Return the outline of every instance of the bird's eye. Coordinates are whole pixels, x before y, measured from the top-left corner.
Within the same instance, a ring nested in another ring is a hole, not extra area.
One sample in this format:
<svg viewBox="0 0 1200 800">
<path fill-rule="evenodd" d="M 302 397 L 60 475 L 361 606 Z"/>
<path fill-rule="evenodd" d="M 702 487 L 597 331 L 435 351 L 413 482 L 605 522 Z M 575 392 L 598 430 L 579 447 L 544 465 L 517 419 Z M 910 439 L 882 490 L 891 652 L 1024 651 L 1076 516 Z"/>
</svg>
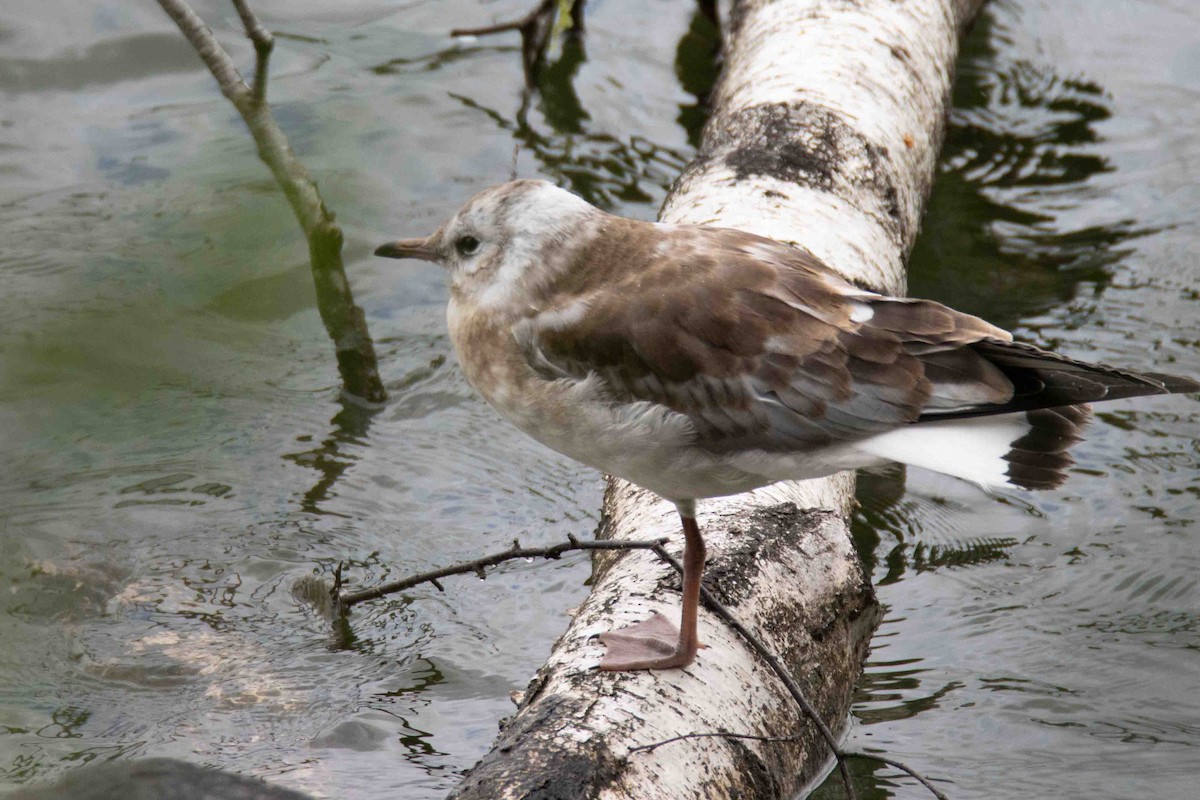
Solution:
<svg viewBox="0 0 1200 800">
<path fill-rule="evenodd" d="M 480 241 L 474 237 L 469 235 L 465 235 L 457 239 L 455 243 L 455 248 L 460 255 L 467 256 L 473 255 L 480 249 Z"/>
</svg>

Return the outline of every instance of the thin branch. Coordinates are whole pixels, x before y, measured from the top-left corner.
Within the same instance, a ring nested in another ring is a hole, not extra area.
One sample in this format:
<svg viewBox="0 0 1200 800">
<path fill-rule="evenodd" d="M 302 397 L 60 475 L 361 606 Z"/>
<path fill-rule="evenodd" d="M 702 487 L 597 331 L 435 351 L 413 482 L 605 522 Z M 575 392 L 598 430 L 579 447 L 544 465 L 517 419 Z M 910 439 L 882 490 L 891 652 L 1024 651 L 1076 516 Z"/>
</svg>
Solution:
<svg viewBox="0 0 1200 800">
<path fill-rule="evenodd" d="M 524 36 L 525 30 L 534 26 L 540 17 L 549 13 L 555 9 L 557 0 L 543 0 L 540 4 L 523 17 L 516 20 L 472 28 L 460 28 L 452 29 L 450 33 L 451 37 L 470 36 L 483 36 L 510 31 L 521 31 Z"/>
<path fill-rule="evenodd" d="M 254 45 L 256 53 L 256 63 L 253 90 L 253 100 L 260 105 L 266 102 L 267 81 L 269 70 L 269 60 L 274 44 L 274 38 L 260 22 L 245 0 L 232 0 L 234 6 L 242 20 L 246 34 L 250 38 Z"/>
<path fill-rule="evenodd" d="M 377 361 L 363 311 L 355 303 L 342 260 L 343 234 L 322 199 L 312 178 L 294 153 L 265 101 L 269 54 L 274 41 L 243 0 L 233 0 L 259 57 L 254 90 L 248 87 L 225 50 L 219 44 L 208 27 L 184 0 L 158 0 L 160 6 L 176 23 L 216 79 L 224 95 L 230 100 L 249 128 L 262 161 L 270 168 L 308 240 L 311 270 L 321 319 L 334 345 L 344 392 L 376 404 L 386 400 L 386 391 L 378 372 Z"/>
<path fill-rule="evenodd" d="M 773 652 L 752 633 L 706 588 L 701 586 L 701 595 L 706 605 L 743 638 L 766 662 L 778 676 L 803 712 L 814 724 L 837 761 L 848 799 L 855 800 L 857 796 L 847 764 L 840 752 L 837 741 L 829 727 L 807 700 L 799 686 Z M 684 567 L 660 545 L 653 551 L 682 575 Z"/>
<path fill-rule="evenodd" d="M 799 734 L 784 737 L 722 732 L 696 732 L 674 736 L 664 740 L 644 745 L 638 745 L 630 748 L 628 753 L 643 752 L 650 752 L 662 746 L 683 740 L 705 738 L 743 739 L 766 742 L 794 742 L 804 738 Z"/>
<path fill-rule="evenodd" d="M 519 19 L 472 28 L 457 28 L 450 31 L 450 36 L 484 36 L 513 31 L 520 32 L 522 43 L 522 62 L 528 89 L 534 87 L 536 74 L 555 31 L 554 23 L 560 12 L 560 0 L 542 0 L 535 8 Z M 583 31 L 583 7 L 586 0 L 572 0 L 569 11 L 572 35 L 579 36 Z"/>
<path fill-rule="evenodd" d="M 857 758 L 879 762 L 900 770 L 916 780 L 927 789 L 939 800 L 949 800 L 949 798 L 937 788 L 927 779 L 914 769 L 897 760 L 873 754 L 862 752 L 845 752 L 841 754 L 845 758 Z"/>
<path fill-rule="evenodd" d="M 242 21 L 247 35 L 255 45 L 257 50 L 260 47 L 269 51 L 273 46 L 274 41 L 272 36 L 260 22 L 245 0 L 231 0 Z"/>
<path fill-rule="evenodd" d="M 491 554 L 472 561 L 461 563 L 412 576 L 369 589 L 343 595 L 335 600 L 337 605 L 344 610 L 362 602 L 405 590 L 423 583 L 430 583 L 441 590 L 438 580 L 447 576 L 474 573 L 481 578 L 486 578 L 486 568 L 511 560 L 536 558 L 557 559 L 566 552 L 579 551 L 649 549 L 657 552 L 667 540 L 663 539 L 641 541 L 629 540 L 582 541 L 570 534 L 568 541 L 547 547 L 533 548 L 521 547 L 519 540 L 514 540 L 512 546 L 506 550 Z"/>
<path fill-rule="evenodd" d="M 177 25 L 217 81 L 222 93 L 236 105 L 252 94 L 250 90 L 228 54 L 215 39 L 211 30 L 195 12 L 183 0 L 158 0 L 159 4 Z"/>
</svg>

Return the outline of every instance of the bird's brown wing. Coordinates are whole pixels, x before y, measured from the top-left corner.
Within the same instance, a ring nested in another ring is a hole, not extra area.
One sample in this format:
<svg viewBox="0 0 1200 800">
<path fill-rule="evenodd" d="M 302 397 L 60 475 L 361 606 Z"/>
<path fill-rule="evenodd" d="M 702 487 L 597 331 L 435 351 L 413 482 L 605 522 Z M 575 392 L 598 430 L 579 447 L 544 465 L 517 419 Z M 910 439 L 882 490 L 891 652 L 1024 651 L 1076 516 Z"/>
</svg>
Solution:
<svg viewBox="0 0 1200 800">
<path fill-rule="evenodd" d="M 693 423 L 699 445 L 715 451 L 751 448 L 800 451 L 862 438 L 920 419 L 924 413 L 957 413 L 984 405 L 1002 405 L 1012 397 L 1012 385 L 1002 372 L 969 346 L 976 342 L 1006 342 L 1010 335 L 979 319 L 930 301 L 890 298 L 866 292 L 842 280 L 807 252 L 739 231 L 680 227 L 660 231 L 665 245 L 638 253 L 607 252 L 604 259 L 637 258 L 643 267 L 635 273 L 589 281 L 574 270 L 570 290 L 550 295 L 540 309 L 512 329 L 530 365 L 547 379 L 582 379 L 595 375 L 615 403 L 646 402 L 686 415 Z"/>
</svg>

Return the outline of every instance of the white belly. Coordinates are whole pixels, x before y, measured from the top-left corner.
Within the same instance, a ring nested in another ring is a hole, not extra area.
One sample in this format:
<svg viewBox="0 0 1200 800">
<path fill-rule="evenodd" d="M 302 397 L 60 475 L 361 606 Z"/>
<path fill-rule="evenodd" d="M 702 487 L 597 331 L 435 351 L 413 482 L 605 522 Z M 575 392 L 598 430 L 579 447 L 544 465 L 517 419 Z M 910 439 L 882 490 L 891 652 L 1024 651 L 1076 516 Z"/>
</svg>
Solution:
<svg viewBox="0 0 1200 800">
<path fill-rule="evenodd" d="M 718 455 L 694 446 L 694 429 L 687 417 L 650 402 L 612 403 L 602 397 L 598 379 L 547 381 L 534 377 L 517 389 L 513 383 L 493 384 L 490 391 L 480 391 L 488 401 L 516 426 L 546 446 L 608 474 L 615 475 L 674 501 L 734 494 L 783 480 L 821 477 L 866 464 L 863 455 L 844 448 L 829 448 L 813 453 L 769 453 L 758 449 Z"/>
</svg>

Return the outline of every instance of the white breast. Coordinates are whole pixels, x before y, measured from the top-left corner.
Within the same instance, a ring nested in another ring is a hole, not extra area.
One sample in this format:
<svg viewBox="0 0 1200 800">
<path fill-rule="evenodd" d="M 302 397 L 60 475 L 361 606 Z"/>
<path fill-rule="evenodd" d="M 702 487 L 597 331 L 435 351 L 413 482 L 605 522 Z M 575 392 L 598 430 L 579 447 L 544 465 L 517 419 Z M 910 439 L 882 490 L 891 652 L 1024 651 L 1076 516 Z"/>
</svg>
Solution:
<svg viewBox="0 0 1200 800">
<path fill-rule="evenodd" d="M 694 427 L 685 416 L 650 402 L 614 403 L 603 394 L 601 381 L 594 376 L 584 380 L 564 379 L 547 381 L 530 372 L 517 390 L 517 382 L 483 394 L 494 407 L 519 428 L 548 447 L 608 474 L 623 478 L 671 500 L 697 499 L 735 494 L 783 480 L 820 477 L 876 460 L 840 447 L 817 453 L 771 453 L 755 450 L 718 455 L 694 446 Z"/>
</svg>

